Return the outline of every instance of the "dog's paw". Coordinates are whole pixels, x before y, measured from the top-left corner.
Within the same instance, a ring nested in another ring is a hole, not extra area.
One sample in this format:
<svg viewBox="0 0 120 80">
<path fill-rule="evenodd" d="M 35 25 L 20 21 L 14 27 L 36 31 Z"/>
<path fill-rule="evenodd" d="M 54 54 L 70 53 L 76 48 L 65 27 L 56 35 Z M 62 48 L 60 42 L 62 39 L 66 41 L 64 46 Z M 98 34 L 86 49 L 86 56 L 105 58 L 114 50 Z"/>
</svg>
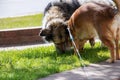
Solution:
<svg viewBox="0 0 120 80">
<path fill-rule="evenodd" d="M 106 60 L 106 62 L 110 63 L 114 63 L 116 61 L 114 60 L 110 58 L 111 59 Z"/>
</svg>

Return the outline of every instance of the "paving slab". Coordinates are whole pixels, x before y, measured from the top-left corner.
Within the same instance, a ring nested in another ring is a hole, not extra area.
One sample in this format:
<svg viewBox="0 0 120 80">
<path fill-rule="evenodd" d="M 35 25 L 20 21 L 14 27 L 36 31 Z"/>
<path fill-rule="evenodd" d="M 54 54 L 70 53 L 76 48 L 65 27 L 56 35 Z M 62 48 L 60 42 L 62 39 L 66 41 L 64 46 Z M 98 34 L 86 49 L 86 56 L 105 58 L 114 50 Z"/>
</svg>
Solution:
<svg viewBox="0 0 120 80">
<path fill-rule="evenodd" d="M 118 60 L 114 63 L 110 63 L 112 64 L 104 62 L 103 62 L 99 64 L 92 64 L 87 67 L 85 67 L 85 72 L 87 73 L 88 79 L 87 79 L 85 74 L 83 70 L 81 69 L 83 68 L 79 68 L 68 71 L 63 72 L 51 75 L 45 78 L 39 79 L 37 80 L 120 80 L 119 77 L 120 79 L 120 60 Z"/>
</svg>

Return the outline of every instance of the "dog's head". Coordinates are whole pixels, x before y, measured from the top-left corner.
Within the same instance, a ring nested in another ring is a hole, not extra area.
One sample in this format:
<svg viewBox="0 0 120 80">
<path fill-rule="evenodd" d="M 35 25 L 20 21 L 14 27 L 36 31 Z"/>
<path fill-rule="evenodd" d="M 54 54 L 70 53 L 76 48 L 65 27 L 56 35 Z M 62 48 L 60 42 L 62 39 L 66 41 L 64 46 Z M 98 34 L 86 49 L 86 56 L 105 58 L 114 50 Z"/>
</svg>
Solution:
<svg viewBox="0 0 120 80">
<path fill-rule="evenodd" d="M 68 35 L 69 35 L 67 30 L 67 26 L 66 22 L 62 21 L 64 20 L 58 19 L 54 19 L 50 21 L 49 22 L 46 26 L 47 27 L 43 27 L 45 28 L 40 31 L 40 36 L 43 36 L 45 39 L 46 40 L 50 42 L 51 41 L 55 44 L 56 48 L 59 52 L 64 52 L 69 48 L 70 48 L 71 45 L 69 39 Z"/>
</svg>

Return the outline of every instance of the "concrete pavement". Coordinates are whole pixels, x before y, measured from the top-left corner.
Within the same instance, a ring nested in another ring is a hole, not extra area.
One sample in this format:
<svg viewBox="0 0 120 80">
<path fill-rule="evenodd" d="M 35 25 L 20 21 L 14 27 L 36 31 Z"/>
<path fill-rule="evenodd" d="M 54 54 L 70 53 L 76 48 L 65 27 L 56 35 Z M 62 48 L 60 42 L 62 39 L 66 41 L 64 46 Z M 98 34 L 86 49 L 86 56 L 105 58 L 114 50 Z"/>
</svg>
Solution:
<svg viewBox="0 0 120 80">
<path fill-rule="evenodd" d="M 116 63 L 108 64 L 110 63 L 103 62 L 99 64 L 91 64 L 90 66 L 86 67 L 85 68 L 86 71 L 89 79 L 84 78 L 86 77 L 84 72 L 83 72 L 82 68 L 72 69 L 74 70 L 66 71 L 64 72 L 51 75 L 45 78 L 39 79 L 40 80 L 120 80 L 119 77 L 120 79 L 120 60 L 116 61 Z"/>
</svg>

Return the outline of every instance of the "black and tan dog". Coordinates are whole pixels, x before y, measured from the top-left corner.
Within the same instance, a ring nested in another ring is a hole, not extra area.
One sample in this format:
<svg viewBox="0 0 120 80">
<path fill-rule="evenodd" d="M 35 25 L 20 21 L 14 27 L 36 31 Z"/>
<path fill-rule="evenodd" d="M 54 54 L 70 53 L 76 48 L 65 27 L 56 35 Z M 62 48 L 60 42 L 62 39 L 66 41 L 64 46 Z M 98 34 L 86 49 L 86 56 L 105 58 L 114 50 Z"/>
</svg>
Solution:
<svg viewBox="0 0 120 80">
<path fill-rule="evenodd" d="M 76 1 L 78 0 L 73 0 L 73 2 L 50 2 L 45 9 L 44 13 L 44 17 L 43 22 L 42 31 L 40 31 L 40 36 L 44 36 L 45 38 L 45 40 L 50 41 L 51 41 L 55 44 L 56 48 L 59 52 L 64 52 L 69 48 L 71 47 L 71 41 L 69 39 L 68 35 L 67 31 L 68 32 L 66 28 L 67 28 L 67 26 L 66 22 L 71 16 L 74 11 L 80 6 L 78 2 Z"/>
</svg>

